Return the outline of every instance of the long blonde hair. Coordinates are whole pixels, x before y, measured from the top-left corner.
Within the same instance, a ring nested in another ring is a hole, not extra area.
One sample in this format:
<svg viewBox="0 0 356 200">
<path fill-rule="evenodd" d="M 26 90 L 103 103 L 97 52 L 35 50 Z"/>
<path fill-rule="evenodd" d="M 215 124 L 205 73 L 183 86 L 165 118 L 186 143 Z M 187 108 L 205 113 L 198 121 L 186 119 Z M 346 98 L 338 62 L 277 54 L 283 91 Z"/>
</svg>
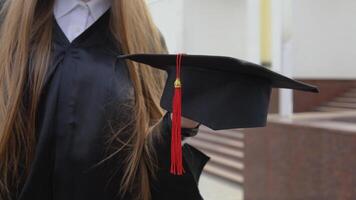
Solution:
<svg viewBox="0 0 356 200">
<path fill-rule="evenodd" d="M 44 79 L 49 61 L 52 43 L 53 9 L 54 0 L 13 0 L 6 1 L 2 9 L 0 18 L 3 19 L 0 30 L 0 166 L 0 199 L 10 199 L 11 192 L 19 186 L 19 180 L 28 175 L 36 147 L 35 134 L 36 115 L 39 101 L 44 84 Z M 150 177 L 154 177 L 154 152 L 148 138 L 153 127 L 161 117 L 163 113 L 159 105 L 159 99 L 163 86 L 164 76 L 160 71 L 128 61 L 130 76 L 134 87 L 135 95 L 133 130 L 129 143 L 130 150 L 125 167 L 120 188 L 120 192 L 124 194 L 131 191 L 134 185 L 138 189 L 136 199 L 148 200 L 151 196 L 150 189 Z M 161 53 L 166 52 L 159 33 L 149 13 L 145 0 L 113 0 L 111 12 L 110 28 L 113 36 L 124 53 Z M 20 176 L 19 165 L 24 166 L 25 172 Z M 29 93 L 25 95 L 25 87 Z"/>
</svg>

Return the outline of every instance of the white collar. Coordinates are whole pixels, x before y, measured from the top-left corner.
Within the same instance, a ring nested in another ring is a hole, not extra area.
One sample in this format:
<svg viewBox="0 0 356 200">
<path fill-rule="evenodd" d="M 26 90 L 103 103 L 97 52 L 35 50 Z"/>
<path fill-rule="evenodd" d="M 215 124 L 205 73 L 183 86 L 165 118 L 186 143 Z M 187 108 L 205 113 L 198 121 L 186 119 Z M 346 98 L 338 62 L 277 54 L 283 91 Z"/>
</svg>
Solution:
<svg viewBox="0 0 356 200">
<path fill-rule="evenodd" d="M 56 18 L 60 18 L 67 14 L 79 4 L 86 4 L 89 8 L 91 14 L 94 19 L 97 19 L 101 17 L 103 13 L 105 13 L 111 6 L 111 0 L 89 0 L 85 1 L 81 0 L 55 0 L 54 11 Z"/>
</svg>

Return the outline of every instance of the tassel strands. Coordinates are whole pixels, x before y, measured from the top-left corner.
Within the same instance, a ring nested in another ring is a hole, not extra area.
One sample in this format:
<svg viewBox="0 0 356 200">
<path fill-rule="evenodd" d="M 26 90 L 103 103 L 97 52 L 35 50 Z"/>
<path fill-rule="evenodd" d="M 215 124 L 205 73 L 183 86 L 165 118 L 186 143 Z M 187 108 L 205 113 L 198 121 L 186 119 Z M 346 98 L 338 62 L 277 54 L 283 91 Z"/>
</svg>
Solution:
<svg viewBox="0 0 356 200">
<path fill-rule="evenodd" d="M 171 168 L 170 170 L 171 174 L 177 175 L 181 175 L 186 171 L 184 171 L 182 154 L 181 135 L 181 119 L 182 97 L 182 85 L 180 77 L 182 57 L 184 55 L 180 54 L 177 54 L 176 63 L 176 79 L 174 83 L 174 87 L 173 110 L 172 122 L 171 145 Z"/>
</svg>

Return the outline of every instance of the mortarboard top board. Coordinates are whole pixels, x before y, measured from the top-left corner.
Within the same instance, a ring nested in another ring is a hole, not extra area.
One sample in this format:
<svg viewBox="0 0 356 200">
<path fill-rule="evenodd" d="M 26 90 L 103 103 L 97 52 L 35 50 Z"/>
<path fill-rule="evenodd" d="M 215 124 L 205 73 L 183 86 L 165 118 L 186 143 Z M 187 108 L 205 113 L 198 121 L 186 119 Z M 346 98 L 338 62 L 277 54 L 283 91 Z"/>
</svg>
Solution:
<svg viewBox="0 0 356 200">
<path fill-rule="evenodd" d="M 316 87 L 291 79 L 259 65 L 231 57 L 198 55 L 191 55 L 183 54 L 181 66 L 182 100 L 182 116 L 197 121 L 214 130 L 257 127 L 265 126 L 267 118 L 270 96 L 272 88 L 285 88 L 317 93 L 318 89 Z M 134 54 L 119 56 L 119 58 L 127 59 L 167 71 L 168 76 L 164 91 L 161 100 L 161 106 L 168 111 L 172 112 L 172 105 L 174 93 L 174 82 L 176 78 L 176 54 Z"/>
<path fill-rule="evenodd" d="M 181 137 L 181 116 L 194 120 L 214 130 L 241 128 L 260 127 L 266 125 L 270 97 L 272 88 L 286 88 L 300 90 L 308 92 L 319 92 L 316 87 L 289 78 L 269 70 L 259 65 L 230 57 L 180 54 L 175 55 L 163 54 L 134 54 L 118 56 L 122 59 L 127 59 L 154 67 L 165 71 L 169 74 L 167 80 L 160 103 L 161 107 L 173 113 L 172 122 L 171 145 L 171 173 L 177 175 L 182 175 L 184 171 L 182 158 Z"/>
</svg>

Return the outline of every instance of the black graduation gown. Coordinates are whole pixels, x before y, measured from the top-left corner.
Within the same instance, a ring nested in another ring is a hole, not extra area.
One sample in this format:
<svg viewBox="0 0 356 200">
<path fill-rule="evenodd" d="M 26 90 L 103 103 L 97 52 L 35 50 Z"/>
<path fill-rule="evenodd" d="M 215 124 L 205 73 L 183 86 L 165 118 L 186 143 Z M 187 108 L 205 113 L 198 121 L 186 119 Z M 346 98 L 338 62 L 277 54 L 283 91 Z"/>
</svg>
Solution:
<svg viewBox="0 0 356 200">
<path fill-rule="evenodd" d="M 54 19 L 54 26 L 52 56 L 45 82 L 45 86 L 38 110 L 37 143 L 35 157 L 31 167 L 29 176 L 25 179 L 19 191 L 13 195 L 17 200 L 112 200 L 131 199 L 129 194 L 124 197 L 118 196 L 119 184 L 121 180 L 123 163 L 120 155 L 115 156 L 100 165 L 95 165 L 106 157 L 108 152 L 107 138 L 113 135 L 109 132 L 112 127 L 117 128 L 123 127 L 129 120 L 132 115 L 128 106 L 133 99 L 133 89 L 125 63 L 115 58 L 121 53 L 114 45 L 112 38 L 108 29 L 110 11 L 107 11 L 102 17 L 71 43 L 67 39 Z M 198 180 L 202 169 L 209 158 L 188 144 L 184 144 L 183 149 L 184 165 L 186 173 L 182 176 L 173 176 L 169 174 L 170 130 L 170 121 L 168 112 L 160 122 L 159 134 L 163 136 L 163 140 L 154 141 L 157 152 L 159 170 L 157 179 L 151 181 L 153 199 L 202 199 L 197 186 Z M 183 129 L 183 135 L 194 134 L 195 129 Z M 125 133 L 130 134 L 129 127 Z"/>
</svg>

